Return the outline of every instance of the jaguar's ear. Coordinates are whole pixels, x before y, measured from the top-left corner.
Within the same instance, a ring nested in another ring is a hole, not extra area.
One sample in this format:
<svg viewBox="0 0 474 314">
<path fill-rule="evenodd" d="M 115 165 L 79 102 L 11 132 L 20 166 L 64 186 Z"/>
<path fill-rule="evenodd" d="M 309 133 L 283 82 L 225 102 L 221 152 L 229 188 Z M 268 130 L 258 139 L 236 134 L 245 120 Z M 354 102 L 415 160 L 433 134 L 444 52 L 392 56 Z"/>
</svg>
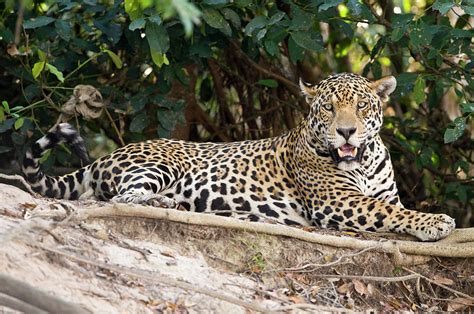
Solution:
<svg viewBox="0 0 474 314">
<path fill-rule="evenodd" d="M 300 78 L 299 82 L 300 88 L 303 94 L 308 102 L 316 95 L 315 86 L 305 82 Z"/>
<path fill-rule="evenodd" d="M 397 82 L 396 81 L 395 77 L 391 76 L 387 76 L 380 79 L 376 81 L 372 82 L 372 87 L 384 102 L 388 100 L 388 96 L 395 90 Z"/>
</svg>

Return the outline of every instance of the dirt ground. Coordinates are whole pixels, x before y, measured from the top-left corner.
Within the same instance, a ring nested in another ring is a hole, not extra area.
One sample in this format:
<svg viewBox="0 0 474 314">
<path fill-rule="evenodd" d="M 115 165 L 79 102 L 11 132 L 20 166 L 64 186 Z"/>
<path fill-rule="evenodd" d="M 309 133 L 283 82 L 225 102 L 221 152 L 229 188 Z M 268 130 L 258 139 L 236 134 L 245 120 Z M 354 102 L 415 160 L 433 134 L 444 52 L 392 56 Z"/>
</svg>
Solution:
<svg viewBox="0 0 474 314">
<path fill-rule="evenodd" d="M 272 312 L 331 312 L 376 310 L 381 311 L 473 311 L 474 279 L 474 259 L 434 258 L 419 266 L 395 266 L 390 255 L 369 250 L 363 252 L 319 245 L 289 238 L 214 227 L 209 227 L 143 218 L 95 218 L 79 222 L 57 221 L 41 218 L 23 219 L 42 211 L 63 211 L 66 215 L 70 209 L 92 206 L 98 204 L 60 201 L 34 197 L 12 186 L 0 184 L 0 274 L 29 284 L 34 288 L 81 307 L 88 312 L 99 313 L 199 313 L 206 312 L 225 313 Z M 1 295 L 9 293 L 0 289 L 0 312 L 13 312 L 1 303 Z M 349 232 L 343 235 L 358 236 Z M 310 230 L 319 234 L 322 230 Z M 331 234 L 342 234 L 331 230 Z"/>
</svg>

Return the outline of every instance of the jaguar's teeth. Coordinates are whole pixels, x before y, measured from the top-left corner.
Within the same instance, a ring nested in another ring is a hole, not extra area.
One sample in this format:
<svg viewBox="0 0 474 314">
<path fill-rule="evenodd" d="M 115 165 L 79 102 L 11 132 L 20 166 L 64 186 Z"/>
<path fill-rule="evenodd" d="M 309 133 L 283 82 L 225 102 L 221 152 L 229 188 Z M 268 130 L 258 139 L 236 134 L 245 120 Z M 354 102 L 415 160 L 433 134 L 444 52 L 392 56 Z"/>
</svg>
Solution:
<svg viewBox="0 0 474 314">
<path fill-rule="evenodd" d="M 356 147 L 354 147 L 350 150 L 343 150 L 340 148 L 337 149 L 337 150 L 339 157 L 343 158 L 344 157 L 355 157 L 357 156 L 358 148 Z"/>
</svg>

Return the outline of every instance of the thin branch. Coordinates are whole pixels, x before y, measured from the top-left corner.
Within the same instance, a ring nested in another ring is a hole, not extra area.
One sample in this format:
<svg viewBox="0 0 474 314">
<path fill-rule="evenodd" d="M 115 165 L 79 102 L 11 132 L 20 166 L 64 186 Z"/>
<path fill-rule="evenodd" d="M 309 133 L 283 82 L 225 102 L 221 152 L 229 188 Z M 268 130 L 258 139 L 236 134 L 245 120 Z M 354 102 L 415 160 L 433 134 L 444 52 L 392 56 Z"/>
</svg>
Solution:
<svg viewBox="0 0 474 314">
<path fill-rule="evenodd" d="M 17 46 L 20 42 L 20 35 L 21 33 L 24 16 L 25 2 L 27 0 L 20 0 L 19 3 L 17 20 L 16 21 L 15 28 L 14 41 L 14 45 Z M 26 50 L 27 54 L 29 50 Z"/>
<path fill-rule="evenodd" d="M 282 75 L 275 73 L 261 66 L 251 59 L 248 55 L 241 51 L 240 47 L 234 42 L 230 41 L 232 47 L 231 51 L 238 55 L 242 59 L 247 63 L 258 71 L 265 75 L 265 76 L 273 78 L 282 84 L 293 94 L 299 97 L 302 95 L 300 89 L 297 84 L 296 84 Z"/>
<path fill-rule="evenodd" d="M 378 15 L 373 5 L 373 4 L 370 3 L 369 0 L 364 0 L 365 5 L 367 6 L 376 19 L 377 19 L 378 23 L 383 25 L 390 29 L 392 28 L 392 26 L 390 22 L 386 20 L 383 16 Z"/>
<path fill-rule="evenodd" d="M 348 309 L 344 308 L 340 308 L 310 304 L 306 303 L 297 303 L 299 304 L 295 304 L 283 306 L 272 309 L 271 313 L 276 312 L 289 312 L 300 309 L 300 310 L 305 309 L 315 313 L 322 312 L 343 313 L 352 312 Z"/>
<path fill-rule="evenodd" d="M 107 109 L 108 108 L 104 107 L 104 110 L 113 128 L 116 133 L 121 145 L 124 146 L 125 146 L 125 143 L 122 136 L 115 123 L 111 115 Z"/>
<path fill-rule="evenodd" d="M 368 281 L 392 282 L 397 282 L 410 280 L 419 278 L 421 277 L 416 274 L 414 274 L 396 277 L 380 277 L 376 276 L 350 275 L 335 275 L 317 274 L 313 274 L 311 275 L 320 278 L 329 278 L 350 279 L 356 279 Z"/>
<path fill-rule="evenodd" d="M 436 282 L 436 281 L 429 278 L 410 269 L 406 267 L 403 267 L 403 269 L 422 278 L 431 283 L 449 291 L 456 294 L 468 299 L 472 301 L 474 301 L 474 297 L 446 286 L 446 285 L 441 284 Z"/>
<path fill-rule="evenodd" d="M 340 256 L 337 260 L 328 263 L 322 264 L 309 263 L 299 267 L 289 268 L 284 268 L 266 271 L 267 272 L 276 272 L 283 271 L 296 272 L 300 272 L 310 267 L 312 267 L 310 271 L 314 271 L 316 269 L 314 268 L 328 267 L 336 265 L 342 262 L 342 260 L 352 257 L 355 257 L 360 255 L 366 252 L 371 250 L 375 250 L 379 248 L 379 246 L 372 246 L 374 247 L 369 247 L 362 250 L 358 252 L 344 255 Z"/>
</svg>

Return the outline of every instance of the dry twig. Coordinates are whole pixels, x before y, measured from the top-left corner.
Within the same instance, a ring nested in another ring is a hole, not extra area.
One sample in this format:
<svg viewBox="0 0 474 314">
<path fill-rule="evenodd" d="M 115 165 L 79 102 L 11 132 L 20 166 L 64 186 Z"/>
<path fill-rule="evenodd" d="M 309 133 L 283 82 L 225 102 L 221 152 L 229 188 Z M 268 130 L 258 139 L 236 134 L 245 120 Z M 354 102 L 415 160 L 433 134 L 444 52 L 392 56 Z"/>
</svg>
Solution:
<svg viewBox="0 0 474 314">
<path fill-rule="evenodd" d="M 337 275 L 317 274 L 313 274 L 311 275 L 320 278 L 329 278 L 350 279 L 354 279 L 370 281 L 392 282 L 397 282 L 415 279 L 420 277 L 418 275 L 414 274 L 402 276 L 394 277 L 380 277 L 376 276 L 352 275 Z"/>
<path fill-rule="evenodd" d="M 468 299 L 472 301 L 474 301 L 474 297 L 466 294 L 464 293 L 451 288 L 443 284 L 437 282 L 423 275 L 416 272 L 405 267 L 403 267 L 403 269 L 422 278 L 431 283 L 447 290 L 458 295 Z"/>
<path fill-rule="evenodd" d="M 305 303 L 297 303 L 299 304 L 295 304 L 278 307 L 271 310 L 271 312 L 286 312 L 294 310 L 303 309 L 309 310 L 312 312 L 319 313 L 323 312 L 340 313 L 353 312 L 350 310 L 345 308 L 341 308 L 325 306 L 316 305 Z"/>
<path fill-rule="evenodd" d="M 360 255 L 368 251 L 372 250 L 376 250 L 379 246 L 372 246 L 374 247 L 369 247 L 362 250 L 358 252 L 344 255 L 341 256 L 336 260 L 335 261 L 323 264 L 310 263 L 299 267 L 287 268 L 276 269 L 267 271 L 265 272 L 277 272 L 281 271 L 296 272 L 301 272 L 305 270 L 310 267 L 312 267 L 311 269 L 306 271 L 311 271 L 311 272 L 318 268 L 325 267 L 334 266 L 342 262 L 342 260 Z"/>
</svg>

